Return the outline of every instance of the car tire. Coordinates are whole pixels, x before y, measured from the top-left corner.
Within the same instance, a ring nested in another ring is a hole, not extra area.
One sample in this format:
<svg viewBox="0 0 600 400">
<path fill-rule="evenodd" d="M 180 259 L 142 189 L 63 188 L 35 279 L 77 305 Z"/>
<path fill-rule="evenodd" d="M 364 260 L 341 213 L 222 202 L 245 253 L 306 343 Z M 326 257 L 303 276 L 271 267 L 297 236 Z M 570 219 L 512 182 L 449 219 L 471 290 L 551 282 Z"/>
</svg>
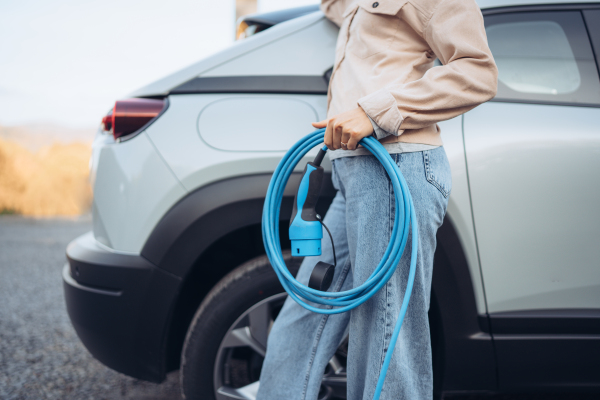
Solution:
<svg viewBox="0 0 600 400">
<path fill-rule="evenodd" d="M 261 346 L 266 347 L 266 337 L 269 332 L 258 332 L 260 345 L 253 343 L 258 351 L 253 351 L 252 342 L 248 349 L 241 347 L 225 348 L 228 353 L 243 352 L 247 358 L 245 367 L 239 360 L 234 359 L 239 365 L 235 366 L 233 361 L 228 361 L 237 369 L 232 373 L 225 371 L 217 371 L 224 363 L 219 361 L 223 357 L 232 357 L 232 354 L 224 354 L 223 343 L 225 339 L 230 337 L 237 324 L 244 325 L 240 318 L 252 318 L 248 312 L 258 305 L 270 303 L 271 324 L 286 297 L 285 293 L 267 257 L 260 256 L 241 265 L 227 275 L 213 288 L 200 305 L 189 327 L 183 347 L 180 378 L 183 397 L 188 400 L 203 399 L 217 400 L 233 398 L 238 395 L 236 386 L 243 386 L 257 379 L 262 365 Z M 289 251 L 284 253 L 284 259 L 291 273 L 295 276 L 303 258 L 292 257 Z M 220 389 L 233 391 L 230 395 L 216 393 Z M 219 380 L 219 374 L 227 374 L 231 375 Z M 248 324 L 249 339 L 254 337 Z M 214 387 L 224 380 L 226 385 Z M 267 330 L 264 326 L 256 329 Z"/>
</svg>

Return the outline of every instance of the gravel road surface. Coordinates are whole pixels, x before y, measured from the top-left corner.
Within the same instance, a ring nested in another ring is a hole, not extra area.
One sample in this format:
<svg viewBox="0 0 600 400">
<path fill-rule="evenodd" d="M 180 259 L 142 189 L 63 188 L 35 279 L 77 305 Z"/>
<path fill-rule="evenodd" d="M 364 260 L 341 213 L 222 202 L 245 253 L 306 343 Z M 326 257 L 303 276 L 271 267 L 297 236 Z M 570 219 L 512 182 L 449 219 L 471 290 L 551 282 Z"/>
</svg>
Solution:
<svg viewBox="0 0 600 400">
<path fill-rule="evenodd" d="M 93 358 L 82 345 L 71 325 L 65 307 L 62 289 L 61 270 L 66 260 L 64 255 L 67 244 L 77 236 L 91 230 L 91 217 L 83 217 L 75 219 L 36 219 L 13 216 L 0 216 L 0 400 L 27 399 L 102 399 L 171 400 L 180 399 L 177 371 L 170 374 L 163 384 L 154 384 L 130 378 L 109 369 Z M 600 394 L 592 395 L 537 395 L 452 396 L 453 400 L 588 400 L 600 398 Z"/>
<path fill-rule="evenodd" d="M 170 374 L 165 382 L 158 385 L 130 378 L 111 370 L 93 358 L 80 342 L 70 323 L 64 303 L 61 274 L 65 261 L 65 250 L 68 243 L 77 236 L 91 230 L 91 218 L 86 217 L 75 219 L 33 219 L 14 216 L 0 216 L 0 400 L 15 399 L 134 399 L 143 400 L 166 399 L 180 399 L 177 373 Z"/>
</svg>

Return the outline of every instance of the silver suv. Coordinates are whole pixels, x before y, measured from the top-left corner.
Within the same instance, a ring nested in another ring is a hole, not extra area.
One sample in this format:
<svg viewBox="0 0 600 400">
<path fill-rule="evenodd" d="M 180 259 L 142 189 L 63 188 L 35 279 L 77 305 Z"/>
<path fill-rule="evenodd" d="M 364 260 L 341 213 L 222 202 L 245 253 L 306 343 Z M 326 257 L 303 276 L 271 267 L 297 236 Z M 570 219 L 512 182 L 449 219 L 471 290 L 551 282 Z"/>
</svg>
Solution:
<svg viewBox="0 0 600 400">
<path fill-rule="evenodd" d="M 254 399 L 270 326 L 286 297 L 264 254 L 260 225 L 263 201 L 271 174 L 286 149 L 313 129 L 309 123 L 326 118 L 327 88 L 338 30 L 315 6 L 247 17 L 239 28 L 245 38 L 219 53 L 141 89 L 116 104 L 104 120 L 94 142 L 91 175 L 94 189 L 93 231 L 74 240 L 67 249 L 68 263 L 62 272 L 68 313 L 80 338 L 94 356 L 113 369 L 141 379 L 160 382 L 168 371 L 180 369 L 184 394 L 189 399 Z M 499 86 L 496 98 L 466 114 L 440 124 L 452 170 L 453 188 L 445 221 L 438 234 L 430 319 L 436 394 L 470 391 L 600 391 L 600 128 L 600 83 L 597 58 L 600 54 L 600 3 L 480 0 L 489 42 L 499 68 Z M 324 372 L 320 399 L 345 398 L 345 346 L 344 342 Z M 300 170 L 292 178 L 282 206 L 282 218 L 288 218 Z M 318 210 L 323 215 L 335 193 L 330 183 L 324 186 Z M 288 247 L 287 229 L 281 228 L 282 244 Z M 299 264 L 288 256 L 290 270 L 296 270 Z"/>
</svg>

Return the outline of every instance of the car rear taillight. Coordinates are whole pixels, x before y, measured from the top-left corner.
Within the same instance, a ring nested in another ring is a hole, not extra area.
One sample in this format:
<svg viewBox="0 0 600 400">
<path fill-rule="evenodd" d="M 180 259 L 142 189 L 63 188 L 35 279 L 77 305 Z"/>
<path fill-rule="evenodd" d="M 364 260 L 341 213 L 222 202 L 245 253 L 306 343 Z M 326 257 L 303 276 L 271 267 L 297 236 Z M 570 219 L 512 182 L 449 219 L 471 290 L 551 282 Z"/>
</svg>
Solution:
<svg viewBox="0 0 600 400">
<path fill-rule="evenodd" d="M 116 101 L 114 108 L 102 119 L 103 129 L 113 134 L 115 140 L 126 135 L 136 132 L 158 116 L 163 110 L 166 104 L 166 100 L 135 98 L 130 99 Z"/>
<path fill-rule="evenodd" d="M 103 130 L 108 132 L 112 131 L 113 120 L 112 115 L 113 115 L 114 107 L 109 111 L 107 115 L 102 118 L 102 122 Z"/>
</svg>

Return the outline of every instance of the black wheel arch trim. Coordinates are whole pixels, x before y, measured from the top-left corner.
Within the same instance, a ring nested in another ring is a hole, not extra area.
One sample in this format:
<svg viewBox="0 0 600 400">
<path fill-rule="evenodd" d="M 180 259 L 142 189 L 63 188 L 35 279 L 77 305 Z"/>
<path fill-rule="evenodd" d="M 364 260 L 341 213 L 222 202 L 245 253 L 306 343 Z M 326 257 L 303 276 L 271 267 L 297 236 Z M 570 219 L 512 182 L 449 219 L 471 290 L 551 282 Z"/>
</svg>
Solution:
<svg viewBox="0 0 600 400">
<path fill-rule="evenodd" d="M 256 174 L 231 178 L 212 183 L 186 195 L 167 212 L 157 224 L 148 238 L 141 252 L 142 256 L 159 267 L 180 277 L 186 276 L 197 259 L 209 246 L 223 236 L 240 228 L 261 223 L 262 209 L 271 174 Z M 280 216 L 281 220 L 287 220 L 291 212 L 293 197 L 301 177 L 301 173 L 292 173 L 285 191 Z M 335 192 L 330 178 L 324 180 L 321 197 L 332 199 Z"/>
</svg>

